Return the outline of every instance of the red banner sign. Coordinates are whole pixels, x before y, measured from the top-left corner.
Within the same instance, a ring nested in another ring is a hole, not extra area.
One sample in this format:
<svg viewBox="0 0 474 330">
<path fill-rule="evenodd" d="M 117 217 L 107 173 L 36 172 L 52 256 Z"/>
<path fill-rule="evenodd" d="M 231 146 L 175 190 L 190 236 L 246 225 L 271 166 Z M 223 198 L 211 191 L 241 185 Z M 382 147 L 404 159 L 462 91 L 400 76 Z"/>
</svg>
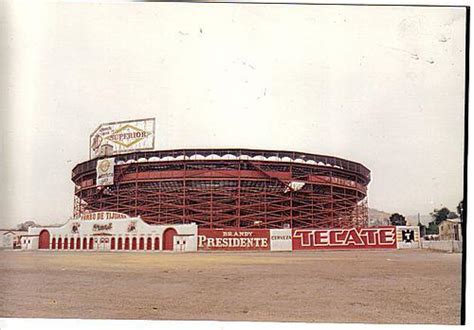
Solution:
<svg viewBox="0 0 474 330">
<path fill-rule="evenodd" d="M 270 231 L 267 229 L 250 229 L 246 230 L 242 229 L 226 229 L 222 230 L 210 229 L 204 229 L 198 228 L 198 249 L 203 250 L 270 250 Z"/>
<path fill-rule="evenodd" d="M 355 249 L 378 248 L 396 248 L 396 227 L 385 227 L 360 228 L 342 229 L 292 229 L 293 250 L 316 249 Z"/>
</svg>

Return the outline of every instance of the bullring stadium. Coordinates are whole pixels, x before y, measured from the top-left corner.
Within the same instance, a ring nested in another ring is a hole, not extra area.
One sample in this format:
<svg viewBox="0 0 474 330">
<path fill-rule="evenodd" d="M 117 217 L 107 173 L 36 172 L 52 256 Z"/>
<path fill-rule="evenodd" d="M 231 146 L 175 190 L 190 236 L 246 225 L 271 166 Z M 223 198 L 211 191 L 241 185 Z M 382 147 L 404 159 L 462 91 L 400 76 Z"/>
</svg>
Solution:
<svg viewBox="0 0 474 330">
<path fill-rule="evenodd" d="M 387 226 L 368 227 L 367 200 L 367 187 L 371 179 L 369 170 L 362 164 L 337 157 L 292 151 L 222 148 L 154 150 L 155 118 L 101 124 L 89 137 L 89 159 L 76 165 L 72 170 L 72 180 L 74 184 L 74 201 L 73 216 L 61 226 L 30 227 L 28 234 L 21 237 L 21 249 L 75 250 L 90 251 L 168 251 L 189 252 L 207 250 L 227 250 L 232 251 L 251 250 L 284 251 L 322 249 L 395 248 L 402 246 L 413 247 L 419 240 L 419 233 L 415 228 Z M 413 237 L 406 243 L 402 237 Z"/>
<path fill-rule="evenodd" d="M 112 211 L 140 217 L 149 224 L 180 224 L 195 223 L 202 228 L 342 228 L 363 227 L 367 226 L 367 186 L 370 181 L 370 171 L 359 163 L 335 157 L 290 151 L 255 150 L 251 149 L 181 149 L 175 150 L 140 151 L 116 155 L 113 184 L 97 189 L 97 163 L 108 155 L 89 160 L 76 165 L 72 171 L 72 180 L 75 185 L 74 217 L 89 212 Z"/>
</svg>

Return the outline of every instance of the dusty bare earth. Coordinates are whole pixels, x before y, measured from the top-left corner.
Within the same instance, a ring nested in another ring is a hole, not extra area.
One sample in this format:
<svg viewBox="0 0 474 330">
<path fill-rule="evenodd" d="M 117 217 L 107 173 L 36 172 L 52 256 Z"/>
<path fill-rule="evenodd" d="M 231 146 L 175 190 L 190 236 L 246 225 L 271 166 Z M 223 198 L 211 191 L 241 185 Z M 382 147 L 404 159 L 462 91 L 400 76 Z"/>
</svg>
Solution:
<svg viewBox="0 0 474 330">
<path fill-rule="evenodd" d="M 108 253 L 0 251 L 0 317 L 93 318 L 134 319 L 169 319 L 270 321 L 424 323 L 458 324 L 460 319 L 461 255 L 416 250 L 412 251 L 362 251 L 267 253 L 200 253 L 184 254 L 162 253 Z"/>
</svg>

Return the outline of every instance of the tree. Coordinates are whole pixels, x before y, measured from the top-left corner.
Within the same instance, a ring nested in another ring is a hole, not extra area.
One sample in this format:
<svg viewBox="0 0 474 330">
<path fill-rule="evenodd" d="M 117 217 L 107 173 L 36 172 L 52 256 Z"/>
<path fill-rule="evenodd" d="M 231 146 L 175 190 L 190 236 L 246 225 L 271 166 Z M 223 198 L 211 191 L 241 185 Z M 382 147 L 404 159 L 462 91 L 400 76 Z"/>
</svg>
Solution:
<svg viewBox="0 0 474 330">
<path fill-rule="evenodd" d="M 396 213 L 395 213 L 391 215 L 389 219 L 390 220 L 390 224 L 396 226 L 405 226 L 407 222 L 406 221 L 405 217 L 403 215 Z"/>
<path fill-rule="evenodd" d="M 463 213 L 464 213 L 463 201 L 464 200 L 460 201 L 457 207 L 457 214 L 458 214 L 461 221 L 463 221 L 463 217 L 464 217 Z"/>
<path fill-rule="evenodd" d="M 449 218 L 450 219 L 455 218 L 458 216 L 453 212 L 451 212 L 448 208 L 444 207 L 440 209 L 435 209 L 431 214 L 430 212 L 431 217 L 432 217 L 435 224 L 438 225 L 443 221 Z"/>
<path fill-rule="evenodd" d="M 36 223 L 33 221 L 26 221 L 17 225 L 17 230 L 23 231 L 27 231 L 29 227 L 36 226 Z"/>
<path fill-rule="evenodd" d="M 428 235 L 432 235 L 437 234 L 439 233 L 439 229 L 437 223 L 436 225 L 435 221 L 431 221 L 426 229 L 425 233 Z"/>
</svg>

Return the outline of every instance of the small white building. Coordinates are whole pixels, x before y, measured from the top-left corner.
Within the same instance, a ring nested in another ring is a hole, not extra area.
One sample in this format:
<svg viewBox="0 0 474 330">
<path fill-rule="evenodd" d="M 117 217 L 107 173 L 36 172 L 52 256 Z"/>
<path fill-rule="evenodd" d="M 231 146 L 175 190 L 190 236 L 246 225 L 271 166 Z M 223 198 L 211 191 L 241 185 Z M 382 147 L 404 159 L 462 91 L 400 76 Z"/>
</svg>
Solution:
<svg viewBox="0 0 474 330">
<path fill-rule="evenodd" d="M 18 247 L 19 249 L 20 245 L 20 238 L 23 234 L 27 234 L 27 231 L 16 230 L 4 229 L 0 229 L 0 248 L 7 249 L 13 249 Z"/>
<path fill-rule="evenodd" d="M 22 235 L 21 242 L 22 249 L 29 250 L 47 250 L 70 251 L 78 250 L 85 251 L 178 251 L 185 252 L 197 250 L 197 224 L 150 225 L 146 223 L 139 217 L 132 218 L 124 214 L 115 212 L 97 212 L 86 214 L 76 219 L 71 219 L 62 226 L 54 227 L 31 227 L 26 235 Z"/>
</svg>

